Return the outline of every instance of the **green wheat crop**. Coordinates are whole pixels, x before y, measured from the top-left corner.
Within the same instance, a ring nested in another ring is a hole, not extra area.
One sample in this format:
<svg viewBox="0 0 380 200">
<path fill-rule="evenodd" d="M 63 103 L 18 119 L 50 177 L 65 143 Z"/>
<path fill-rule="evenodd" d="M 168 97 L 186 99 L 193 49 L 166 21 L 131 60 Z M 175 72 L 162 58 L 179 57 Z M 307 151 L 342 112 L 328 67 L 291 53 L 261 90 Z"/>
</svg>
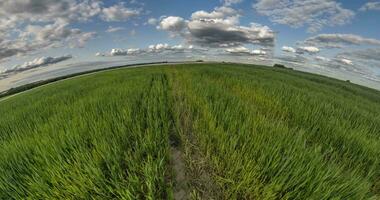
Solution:
<svg viewBox="0 0 380 200">
<path fill-rule="evenodd" d="M 172 199 L 176 197 L 176 175 L 173 171 L 175 163 L 171 151 L 173 147 L 181 152 L 186 169 L 182 171 L 187 186 L 184 192 L 189 199 L 375 199 L 380 198 L 380 92 L 343 81 L 291 70 L 248 65 L 228 64 L 206 64 L 195 64 L 118 69 L 79 77 L 36 88 L 0 102 L 0 199 Z"/>
</svg>

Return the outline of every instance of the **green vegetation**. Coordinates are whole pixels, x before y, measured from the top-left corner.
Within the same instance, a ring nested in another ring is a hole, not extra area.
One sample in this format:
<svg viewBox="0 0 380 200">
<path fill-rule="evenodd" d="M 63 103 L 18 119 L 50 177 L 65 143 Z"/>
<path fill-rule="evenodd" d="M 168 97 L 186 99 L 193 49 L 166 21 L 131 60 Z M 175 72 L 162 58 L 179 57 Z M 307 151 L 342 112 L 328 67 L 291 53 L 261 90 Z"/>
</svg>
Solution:
<svg viewBox="0 0 380 200">
<path fill-rule="evenodd" d="M 184 194 L 192 199 L 380 199 L 380 92 L 343 81 L 285 69 L 233 64 L 205 64 L 145 67 L 130 69 L 118 69 L 62 81 L 32 90 L 0 102 L 0 199 L 172 199 Z M 180 152 L 182 159 L 177 159 L 173 152 Z M 184 180 L 180 184 L 175 180 Z"/>
<path fill-rule="evenodd" d="M 51 83 L 62 80 L 67 79 L 74 77 L 88 74 L 107 70 L 114 69 L 129 67 L 133 66 L 133 67 L 145 65 L 161 64 L 168 63 L 167 61 L 163 61 L 165 62 L 144 63 L 125 65 L 121 66 L 117 66 L 106 68 L 102 68 L 88 71 L 80 72 L 63 76 L 58 77 L 50 79 L 44 80 L 39 81 L 24 85 L 18 87 L 12 88 L 6 91 L 0 93 L 0 98 L 6 97 L 9 96 L 25 91 L 32 89 L 36 87 Z M 169 62 L 171 63 L 176 63 L 174 62 Z"/>
</svg>

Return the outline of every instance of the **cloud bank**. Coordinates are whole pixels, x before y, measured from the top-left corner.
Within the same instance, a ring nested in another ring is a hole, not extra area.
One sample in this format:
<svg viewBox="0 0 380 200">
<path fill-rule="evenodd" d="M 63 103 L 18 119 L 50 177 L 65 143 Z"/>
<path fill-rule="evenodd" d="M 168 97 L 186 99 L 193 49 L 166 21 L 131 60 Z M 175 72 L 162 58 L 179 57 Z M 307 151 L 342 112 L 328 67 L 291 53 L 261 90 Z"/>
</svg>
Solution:
<svg viewBox="0 0 380 200">
<path fill-rule="evenodd" d="M 362 11 L 380 11 L 380 2 L 376 2 L 374 1 L 372 2 L 368 2 L 362 6 L 359 10 Z"/>
<path fill-rule="evenodd" d="M 292 47 L 287 46 L 283 46 L 282 49 L 282 51 L 293 53 L 296 53 L 296 50 Z"/>
<path fill-rule="evenodd" d="M 191 18 L 187 20 L 181 17 L 175 16 L 169 16 L 161 19 L 158 28 L 169 32 L 173 36 L 179 36 L 185 39 L 186 43 L 207 47 L 220 47 L 224 48 L 241 46 L 244 44 L 252 44 L 262 46 L 270 47 L 274 46 L 275 33 L 268 27 L 255 23 L 251 23 L 250 26 L 243 26 L 239 24 L 240 13 L 231 7 L 222 6 L 214 9 L 213 11 L 209 12 L 201 10 L 192 13 Z"/>
<path fill-rule="evenodd" d="M 228 48 L 225 51 L 231 54 L 236 55 L 246 55 L 259 56 L 263 56 L 267 55 L 266 51 L 259 49 L 250 50 L 247 48 L 242 46 L 238 46 L 240 47 Z"/>
<path fill-rule="evenodd" d="M 71 48 L 84 47 L 87 41 L 96 36 L 96 32 L 91 31 L 87 32 L 81 30 L 77 28 L 72 28 L 72 23 L 79 22 L 86 22 L 96 17 L 106 21 L 125 21 L 133 17 L 141 14 L 140 8 L 128 8 L 122 2 L 105 8 L 103 1 L 97 0 L 2 0 L 0 3 L 0 62 L 5 59 L 15 56 L 19 56 L 38 51 L 66 46 Z"/>
<path fill-rule="evenodd" d="M 352 45 L 369 45 L 380 46 L 380 40 L 371 38 L 366 38 L 358 35 L 350 34 L 319 34 L 319 35 L 312 37 L 306 39 L 305 42 L 307 44 L 330 48 L 342 48 L 343 46 Z"/>
<path fill-rule="evenodd" d="M 172 46 L 166 43 L 159 43 L 157 44 L 153 44 L 144 49 L 136 48 L 123 49 L 117 48 L 112 49 L 109 53 L 104 53 L 98 52 L 94 55 L 97 56 L 102 57 L 111 56 L 131 56 L 155 54 L 166 53 L 185 53 L 204 51 L 204 49 L 195 48 L 191 45 L 187 46 L 181 45 L 174 45 Z"/>
<path fill-rule="evenodd" d="M 353 11 L 343 8 L 341 4 L 333 0 L 258 0 L 253 4 L 253 8 L 261 15 L 268 16 L 271 21 L 275 23 L 287 25 L 296 28 L 307 26 L 307 30 L 310 32 L 316 32 L 321 30 L 326 26 L 334 26 L 343 25 L 349 23 L 355 15 Z"/>
<path fill-rule="evenodd" d="M 2 75 L 3 74 L 8 75 L 6 74 L 16 73 L 32 69 L 47 66 L 53 64 L 54 64 L 68 60 L 72 58 L 74 58 L 70 55 L 63 55 L 65 56 L 53 57 L 44 57 L 36 58 L 33 60 L 20 65 L 18 65 L 10 69 L 3 71 Z"/>
</svg>

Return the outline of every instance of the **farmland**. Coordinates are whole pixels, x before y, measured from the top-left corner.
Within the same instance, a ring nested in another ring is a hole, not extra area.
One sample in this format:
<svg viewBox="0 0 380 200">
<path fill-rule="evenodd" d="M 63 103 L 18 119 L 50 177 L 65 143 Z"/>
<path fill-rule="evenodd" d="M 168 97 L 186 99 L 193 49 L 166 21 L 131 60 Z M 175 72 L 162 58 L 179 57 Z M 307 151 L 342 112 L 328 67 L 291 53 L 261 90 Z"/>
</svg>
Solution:
<svg viewBox="0 0 380 200">
<path fill-rule="evenodd" d="M 316 75 L 291 70 L 239 64 L 205 64 L 184 64 L 112 70 L 61 81 L 31 90 L 0 102 L 0 199 L 178 199 L 182 198 L 201 199 L 380 199 L 380 92 L 350 83 Z"/>
</svg>

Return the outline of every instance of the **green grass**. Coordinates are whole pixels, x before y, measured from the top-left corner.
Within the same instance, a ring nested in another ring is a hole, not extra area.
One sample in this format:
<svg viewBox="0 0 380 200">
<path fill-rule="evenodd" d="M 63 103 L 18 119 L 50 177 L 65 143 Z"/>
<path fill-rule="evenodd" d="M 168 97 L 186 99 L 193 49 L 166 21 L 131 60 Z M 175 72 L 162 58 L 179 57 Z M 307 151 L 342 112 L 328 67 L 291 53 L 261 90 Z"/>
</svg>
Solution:
<svg viewBox="0 0 380 200">
<path fill-rule="evenodd" d="M 190 64 L 182 65 L 113 70 L 62 81 L 31 90 L 0 102 L 0 199 L 173 199 L 176 195 L 177 185 L 173 166 L 177 161 L 172 159 L 171 149 L 174 148 L 182 152 L 186 168 L 183 172 L 187 183 L 185 194 L 193 199 L 380 199 L 380 92 L 353 84 L 324 77 L 290 70 L 237 64 Z"/>
</svg>

